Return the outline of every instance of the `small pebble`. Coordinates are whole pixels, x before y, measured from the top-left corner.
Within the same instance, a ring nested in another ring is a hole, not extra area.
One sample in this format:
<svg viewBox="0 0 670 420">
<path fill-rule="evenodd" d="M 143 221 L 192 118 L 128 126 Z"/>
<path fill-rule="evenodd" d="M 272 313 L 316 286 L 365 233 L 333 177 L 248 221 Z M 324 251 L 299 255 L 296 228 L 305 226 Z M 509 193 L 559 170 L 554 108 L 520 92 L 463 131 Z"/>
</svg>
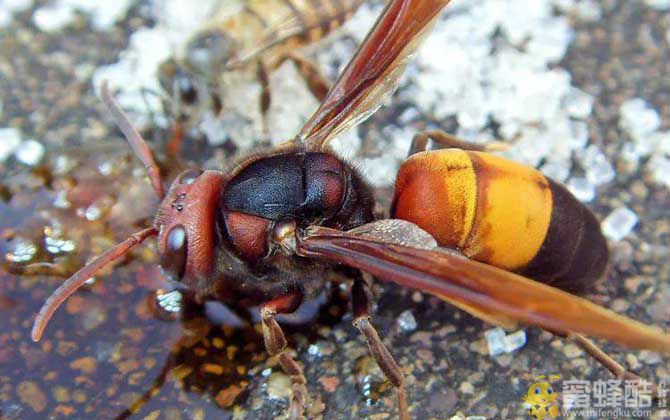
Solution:
<svg viewBox="0 0 670 420">
<path fill-rule="evenodd" d="M 32 408 L 37 413 L 43 412 L 47 405 L 47 398 L 44 392 L 40 388 L 38 384 L 33 381 L 22 381 L 17 388 L 17 393 L 22 402 Z"/>
<path fill-rule="evenodd" d="M 65 403 L 69 402 L 71 398 L 70 395 L 69 390 L 63 386 L 55 386 L 52 390 L 53 395 L 55 400 L 60 403 Z"/>
<path fill-rule="evenodd" d="M 563 349 L 563 353 L 569 358 L 575 358 L 580 356 L 584 353 L 583 352 L 578 346 L 572 343 L 568 343 Z"/>
<path fill-rule="evenodd" d="M 619 313 L 625 313 L 628 308 L 630 307 L 630 303 L 628 299 L 620 298 L 616 298 L 618 299 L 614 299 L 611 303 L 611 309 Z"/>
<path fill-rule="evenodd" d="M 324 376 L 318 379 L 319 382 L 327 392 L 332 393 L 336 391 L 340 383 L 340 380 L 335 376 Z"/>
<path fill-rule="evenodd" d="M 626 362 L 631 370 L 635 371 L 636 370 L 640 367 L 640 364 L 637 358 L 634 354 L 630 353 L 628 353 L 625 358 L 626 358 Z"/>
<path fill-rule="evenodd" d="M 95 371 L 97 366 L 97 362 L 95 358 L 90 356 L 86 356 L 75 360 L 70 363 L 70 368 L 79 370 L 85 374 L 91 374 Z"/>
<path fill-rule="evenodd" d="M 274 399 L 285 399 L 289 397 L 291 388 L 291 382 L 289 377 L 285 374 L 281 372 L 273 372 L 268 379 L 267 391 L 269 398 Z"/>
<path fill-rule="evenodd" d="M 244 390 L 246 387 L 235 384 L 223 389 L 216 395 L 215 399 L 218 405 L 224 408 L 232 406 L 235 402 L 237 398 Z"/>
<path fill-rule="evenodd" d="M 130 360 L 125 360 L 120 362 L 116 364 L 117 369 L 122 373 L 125 374 L 135 371 L 140 368 L 141 365 L 139 360 L 135 359 L 128 359 Z"/>
<path fill-rule="evenodd" d="M 473 394 L 474 392 L 474 386 L 469 382 L 462 382 L 459 387 L 459 391 L 462 393 L 469 394 Z"/>
<path fill-rule="evenodd" d="M 183 381 L 184 379 L 192 373 L 193 369 L 193 368 L 190 367 L 185 365 L 178 365 L 178 366 L 174 368 L 171 372 L 171 376 L 173 377 L 179 382 Z"/>
<path fill-rule="evenodd" d="M 208 373 L 216 375 L 222 375 L 224 370 L 223 368 L 224 367 L 219 364 L 209 363 L 205 363 L 201 365 L 201 371 L 205 373 Z"/>
<path fill-rule="evenodd" d="M 646 350 L 641 350 L 639 356 L 640 358 L 644 363 L 649 364 L 659 364 L 663 360 L 660 354 L 659 353 Z"/>
<path fill-rule="evenodd" d="M 87 308 L 83 313 L 80 318 L 82 327 L 86 331 L 91 331 L 103 324 L 107 318 L 107 313 L 103 305 L 95 305 Z"/>
</svg>

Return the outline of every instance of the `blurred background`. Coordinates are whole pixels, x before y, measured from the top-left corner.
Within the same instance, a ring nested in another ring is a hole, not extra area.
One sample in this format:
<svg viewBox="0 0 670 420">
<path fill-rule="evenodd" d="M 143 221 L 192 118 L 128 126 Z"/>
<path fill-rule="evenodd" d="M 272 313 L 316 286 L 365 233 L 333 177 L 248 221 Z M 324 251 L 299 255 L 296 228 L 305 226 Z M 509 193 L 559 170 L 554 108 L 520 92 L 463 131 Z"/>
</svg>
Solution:
<svg viewBox="0 0 670 420">
<path fill-rule="evenodd" d="M 287 14 L 283 0 L 267 0 L 265 32 L 240 1 L 125 0 L 113 2 L 0 0 L 0 419 L 85 418 L 147 418 L 272 418 L 285 414 L 289 380 L 265 353 L 258 332 L 219 304 L 197 307 L 171 292 L 156 263 L 156 245 L 149 241 L 113 269 L 103 271 L 59 309 L 41 342 L 33 343 L 28 336 L 35 314 L 45 299 L 62 281 L 96 255 L 151 222 L 157 203 L 143 170 L 97 96 L 102 80 L 108 80 L 118 100 L 148 141 L 168 179 L 187 167 L 230 168 L 238 158 L 291 138 L 319 104 L 315 75 L 304 77 L 305 70 L 316 69 L 326 81 L 333 82 L 382 9 L 383 1 L 336 1 L 343 12 L 298 44 L 274 43 L 276 35 L 298 30 L 301 24 Z M 413 60 L 394 97 L 367 122 L 336 139 L 335 150 L 357 165 L 376 189 L 379 214 L 386 214 L 397 169 L 415 132 L 437 127 L 474 142 L 503 141 L 511 146 L 503 155 L 535 167 L 566 186 L 596 213 L 611 244 L 610 272 L 588 298 L 615 311 L 668 330 L 670 324 L 670 2 L 666 0 L 453 0 Z M 378 309 L 374 322 L 406 374 L 412 414 L 417 418 L 527 418 L 521 399 L 530 381 L 541 374 L 559 374 L 565 379 L 610 379 L 609 373 L 589 359 L 577 347 L 532 328 L 516 332 L 510 346 L 499 348 L 489 325 L 424 294 L 386 284 L 377 286 Z M 393 418 L 395 398 L 351 323 L 345 287 L 334 287 L 287 323 L 290 341 L 306 371 L 311 400 L 309 418 Z M 603 347 L 628 368 L 653 381 L 670 378 L 669 359 L 648 351 L 630 351 L 602 342 Z M 228 70 L 222 60 L 232 54 L 240 63 Z M 262 52 L 248 46 L 273 45 Z M 288 49 L 295 59 L 282 60 Z"/>
</svg>

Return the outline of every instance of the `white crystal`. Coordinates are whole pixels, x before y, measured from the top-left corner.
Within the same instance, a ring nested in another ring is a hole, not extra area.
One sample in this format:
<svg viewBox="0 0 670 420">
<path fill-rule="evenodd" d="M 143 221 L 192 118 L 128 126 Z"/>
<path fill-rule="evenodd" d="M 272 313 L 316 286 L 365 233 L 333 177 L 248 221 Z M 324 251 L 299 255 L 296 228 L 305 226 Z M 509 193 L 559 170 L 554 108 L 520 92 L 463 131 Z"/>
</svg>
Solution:
<svg viewBox="0 0 670 420">
<path fill-rule="evenodd" d="M 156 77 L 156 70 L 163 61 L 170 57 L 173 50 L 169 41 L 168 35 L 161 27 L 155 28 L 141 28 L 130 35 L 129 48 L 121 53 L 119 61 L 110 65 L 98 68 L 93 75 L 92 85 L 95 89 L 99 89 L 103 81 L 108 81 L 110 89 L 122 89 L 115 95 L 118 101 L 125 110 L 130 111 L 130 116 L 134 125 L 141 127 L 148 123 L 148 113 L 161 114 L 162 107 L 161 98 L 154 94 L 147 94 L 147 92 L 161 92 L 161 87 Z"/>
<path fill-rule="evenodd" d="M 490 0 L 454 4 L 447 18 L 438 23 L 417 55 L 416 66 L 422 71 L 409 71 L 412 84 L 400 92 L 401 99 L 415 104 L 420 112 L 441 119 L 456 115 L 461 129 L 480 133 L 492 118 L 499 125 L 502 138 L 512 138 L 526 129 L 528 125 L 550 127 L 569 116 L 563 105 L 563 98 L 569 94 L 570 74 L 560 69 L 550 68 L 548 64 L 562 59 L 574 33 L 565 17 L 555 14 L 549 1 L 498 1 Z M 541 128 L 523 140 L 524 146 L 506 155 L 534 165 L 554 149 L 553 142 L 566 142 L 566 135 L 560 136 L 557 130 Z M 578 102 L 573 106 L 575 115 L 583 115 L 589 103 Z M 570 151 L 562 147 L 562 157 L 567 167 Z M 504 40 L 493 44 L 494 34 Z"/>
<path fill-rule="evenodd" d="M 583 91 L 575 87 L 570 87 L 567 95 L 564 99 L 563 106 L 570 116 L 575 118 L 582 119 L 586 118 L 591 114 L 594 101 L 594 97 Z"/>
<path fill-rule="evenodd" d="M 636 165 L 641 157 L 641 154 L 637 147 L 635 143 L 631 142 L 628 142 L 623 144 L 620 155 L 625 161 Z"/>
<path fill-rule="evenodd" d="M 68 200 L 67 195 L 67 191 L 63 190 L 56 192 L 56 194 L 53 203 L 54 207 L 63 209 L 68 208 L 71 206 L 71 202 Z"/>
<path fill-rule="evenodd" d="M 568 190 L 579 200 L 583 202 L 588 202 L 592 201 L 595 197 L 595 187 L 588 179 L 581 177 L 573 177 L 568 181 L 567 186 Z"/>
<path fill-rule="evenodd" d="M 182 293 L 178 290 L 173 290 L 166 293 L 160 293 L 156 295 L 158 305 L 164 310 L 168 312 L 175 313 L 179 312 L 181 310 L 182 300 Z"/>
<path fill-rule="evenodd" d="M 670 159 L 667 157 L 659 155 L 654 155 L 647 164 L 647 168 L 651 175 L 654 181 L 660 185 L 663 185 L 670 188 Z"/>
<path fill-rule="evenodd" d="M 398 324 L 403 331 L 408 332 L 414 331 L 417 327 L 417 323 L 411 311 L 412 310 L 406 310 L 399 315 L 397 320 Z"/>
<path fill-rule="evenodd" d="M 588 124 L 583 121 L 570 121 L 570 132 L 571 136 L 568 142 L 571 148 L 576 150 L 584 148 L 588 142 L 589 137 Z"/>
<path fill-rule="evenodd" d="M 21 238 L 16 238 L 14 241 L 12 250 L 5 255 L 6 260 L 12 262 L 18 263 L 30 261 L 33 258 L 37 251 L 37 247 L 31 242 L 25 239 Z"/>
<path fill-rule="evenodd" d="M 665 11 L 670 10 L 670 0 L 644 0 L 646 4 L 650 7 L 660 11 Z"/>
<path fill-rule="evenodd" d="M 211 112 L 207 110 L 203 115 L 199 126 L 200 130 L 204 133 L 208 143 L 213 146 L 221 146 L 227 139 L 226 124 L 223 118 L 219 118 Z M 234 118 L 230 122 L 229 126 L 235 127 L 235 122 L 244 120 L 235 115 Z M 229 113 L 224 115 L 224 118 L 231 114 Z"/>
<path fill-rule="evenodd" d="M 280 143 L 289 139 L 296 135 L 302 126 L 318 107 L 318 102 L 311 92 L 304 78 L 298 71 L 294 63 L 287 61 L 270 75 L 270 83 L 271 101 L 268 113 L 268 121 L 269 131 L 272 135 L 273 142 Z"/>
<path fill-rule="evenodd" d="M 332 139 L 329 144 L 330 148 L 342 158 L 349 161 L 360 149 L 362 141 L 361 137 L 359 136 L 358 127 L 353 127 L 340 135 Z"/>
<path fill-rule="evenodd" d="M 17 147 L 21 144 L 21 132 L 17 129 L 7 127 L 9 128 L 0 128 L 0 162 L 5 161 L 8 157 L 12 155 Z"/>
<path fill-rule="evenodd" d="M 405 109 L 398 118 L 399 123 L 404 125 L 412 123 L 412 122 L 420 119 L 421 117 L 420 112 L 414 107 L 410 107 L 406 109 Z"/>
<path fill-rule="evenodd" d="M 540 169 L 545 175 L 555 181 L 562 182 L 569 176 L 570 168 L 569 166 L 560 162 L 545 162 Z"/>
<path fill-rule="evenodd" d="M 15 155 L 18 161 L 24 164 L 29 166 L 33 166 L 39 163 L 42 159 L 44 155 L 45 151 L 44 146 L 40 142 L 33 140 L 27 140 L 18 146 L 15 151 Z"/>
<path fill-rule="evenodd" d="M 595 186 L 599 186 L 614 180 L 616 174 L 611 164 L 606 160 L 599 160 L 592 165 L 586 168 L 586 176 Z"/>
<path fill-rule="evenodd" d="M 321 350 L 319 346 L 315 344 L 311 344 L 308 348 L 308 353 L 309 355 L 317 357 L 321 355 Z"/>
<path fill-rule="evenodd" d="M 619 241 L 628 235 L 634 228 L 638 221 L 638 217 L 635 212 L 625 207 L 620 207 L 611 212 L 601 223 L 603 234 L 613 241 Z"/>
<path fill-rule="evenodd" d="M 521 348 L 525 345 L 527 341 L 526 332 L 523 330 L 519 330 L 515 332 L 510 334 L 509 334 L 504 337 L 504 345 L 506 353 L 510 353 L 517 350 Z"/>
<path fill-rule="evenodd" d="M 595 187 L 609 182 L 613 180 L 616 174 L 612 166 L 603 152 L 596 145 L 591 145 L 578 155 L 582 166 L 586 173 L 586 177 Z"/>
<path fill-rule="evenodd" d="M 542 159 L 551 153 L 552 141 L 547 141 L 546 136 L 546 131 L 544 131 L 535 127 L 525 127 L 520 138 L 515 142 L 513 148 L 509 151 L 512 157 L 517 160 L 520 160 L 532 166 L 538 166 Z"/>
<path fill-rule="evenodd" d="M 381 157 L 365 158 L 360 161 L 360 166 L 363 170 L 364 177 L 370 184 L 376 187 L 387 187 L 392 185 L 395 181 L 397 170 L 399 166 L 399 161 L 395 159 L 392 159 L 387 156 L 379 156 Z"/>
<path fill-rule="evenodd" d="M 363 3 L 350 19 L 346 23 L 343 29 L 347 31 L 351 35 L 355 37 L 358 43 L 361 43 L 367 33 L 379 16 L 382 9 L 382 5 L 373 1 L 373 4 Z"/>
<path fill-rule="evenodd" d="M 46 247 L 49 252 L 53 254 L 67 253 L 71 252 L 75 250 L 75 245 L 73 241 L 55 237 L 47 236 L 45 240 Z"/>
<path fill-rule="evenodd" d="M 536 31 L 526 46 L 527 52 L 535 58 L 550 62 L 558 62 L 565 54 L 568 46 L 574 35 L 572 28 L 571 28 L 566 17 L 558 16 L 553 19 L 546 21 L 541 31 Z"/>
<path fill-rule="evenodd" d="M 664 154 L 670 155 L 670 131 L 656 131 L 650 135 L 651 139 L 650 141 L 654 146 L 656 152 Z"/>
<path fill-rule="evenodd" d="M 642 136 L 658 129 L 660 125 L 661 121 L 660 117 L 657 111 L 650 107 L 644 99 L 640 98 L 636 98 L 625 101 L 620 108 L 620 126 L 627 131 L 634 137 Z"/>
<path fill-rule="evenodd" d="M 506 351 L 505 344 L 505 332 L 501 327 L 498 327 L 485 331 L 485 335 L 487 342 L 490 356 L 496 356 L 501 354 Z"/>
<path fill-rule="evenodd" d="M 133 4 L 132 0 L 104 1 L 76 0 L 58 0 L 48 5 L 37 9 L 33 15 L 33 21 L 38 28 L 44 31 L 56 31 L 61 29 L 71 22 L 75 15 L 76 11 L 82 12 L 91 15 L 93 26 L 98 29 L 108 29 L 118 20 L 124 16 L 129 8 Z"/>
<path fill-rule="evenodd" d="M 602 16 L 602 11 L 601 7 L 599 3 L 593 0 L 583 0 L 576 3 L 574 9 L 577 15 L 581 20 L 589 22 L 594 22 L 599 20 Z"/>
<path fill-rule="evenodd" d="M 87 220 L 92 221 L 98 220 L 102 214 L 102 212 L 100 208 L 94 204 L 93 204 L 86 208 L 86 209 L 84 213 L 84 216 Z"/>
<path fill-rule="evenodd" d="M 59 4 L 55 4 L 43 7 L 36 10 L 33 14 L 33 23 L 41 30 L 47 32 L 57 31 L 65 27 L 69 23 L 71 22 L 75 15 L 74 10 L 68 7 L 64 7 Z"/>
<path fill-rule="evenodd" d="M 56 174 L 63 175 L 68 173 L 75 166 L 76 162 L 67 155 L 58 155 L 54 160 L 53 169 Z"/>
<path fill-rule="evenodd" d="M 32 5 L 32 0 L 0 0 L 0 28 L 7 26 L 11 22 L 12 16 L 14 13 L 22 11 L 28 8 Z"/>
</svg>

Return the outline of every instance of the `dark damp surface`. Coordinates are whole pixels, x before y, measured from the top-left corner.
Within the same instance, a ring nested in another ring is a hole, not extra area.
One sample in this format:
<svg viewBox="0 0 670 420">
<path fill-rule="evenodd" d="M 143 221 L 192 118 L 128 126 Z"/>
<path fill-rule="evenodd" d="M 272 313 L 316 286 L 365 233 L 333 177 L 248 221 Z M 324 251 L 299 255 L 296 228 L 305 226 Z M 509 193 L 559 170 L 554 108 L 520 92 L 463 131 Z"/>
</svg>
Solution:
<svg viewBox="0 0 670 420">
<path fill-rule="evenodd" d="M 46 147 L 45 158 L 39 167 L 29 168 L 10 159 L 0 164 L 0 419 L 74 418 L 79 419 L 124 417 L 135 407 L 137 419 L 274 418 L 286 412 L 289 383 L 273 359 L 266 356 L 256 326 L 234 326 L 231 315 L 215 308 L 208 319 L 203 308 L 189 303 L 181 320 L 167 321 L 155 310 L 153 291 L 169 287 L 156 265 L 156 248 L 151 240 L 111 270 L 104 271 L 59 309 L 40 343 L 32 343 L 29 334 L 34 316 L 48 295 L 66 278 L 93 256 L 149 224 L 157 203 L 141 169 L 93 93 L 89 69 L 116 61 L 132 30 L 148 24 L 139 5 L 114 29 L 104 33 L 94 30 L 82 16 L 60 34 L 42 34 L 31 25 L 31 11 L 19 15 L 0 35 L 0 93 L 3 105 L 0 127 L 20 127 L 24 138 L 38 138 Z M 575 379 L 610 379 L 609 373 L 589 360 L 573 346 L 535 329 L 527 329 L 528 344 L 517 352 L 491 358 L 482 332 L 490 327 L 432 297 L 386 284 L 375 287 L 379 306 L 373 321 L 406 373 L 412 416 L 422 419 L 474 415 L 490 418 L 526 418 L 520 400 L 530 381 L 538 375 L 556 373 Z M 623 135 L 617 128 L 618 109 L 624 99 L 643 96 L 661 113 L 664 130 L 670 126 L 670 94 L 667 51 L 651 51 L 637 34 L 646 31 L 660 40 L 667 31 L 668 16 L 640 6 L 640 2 L 605 1 L 603 21 L 588 24 L 575 21 L 576 38 L 562 64 L 571 72 L 575 84 L 596 95 L 595 111 L 589 120 L 591 140 L 605 151 L 612 162 L 617 162 Z M 624 203 L 641 217 L 634 235 L 612 246 L 612 265 L 607 282 L 598 286 L 590 299 L 649 324 L 670 329 L 668 306 L 670 299 L 670 192 L 619 164 L 617 181 L 598 190 L 598 201 L 589 204 L 600 219 Z M 311 401 L 309 418 L 339 419 L 344 417 L 382 419 L 395 417 L 395 397 L 368 354 L 367 347 L 352 326 L 344 291 L 334 286 L 332 296 L 314 309 L 315 322 L 286 327 L 292 348 L 305 369 Z M 229 165 L 234 146 L 213 150 L 200 139 L 188 139 L 179 165 L 163 155 L 167 133 L 158 129 L 145 133 L 167 173 L 173 175 L 185 168 L 218 158 L 221 166 Z M 609 343 L 601 344 L 626 366 L 653 381 L 670 377 L 669 359 L 649 352 L 627 351 Z M 369 125 L 395 123 L 403 108 L 382 109 Z M 397 318 L 409 309 L 418 324 L 415 330 L 401 330 Z M 388 208 L 390 190 L 379 190 L 379 209 Z M 365 143 L 366 149 L 377 150 L 382 146 Z M 29 264 L 18 260 L 29 254 Z"/>
</svg>

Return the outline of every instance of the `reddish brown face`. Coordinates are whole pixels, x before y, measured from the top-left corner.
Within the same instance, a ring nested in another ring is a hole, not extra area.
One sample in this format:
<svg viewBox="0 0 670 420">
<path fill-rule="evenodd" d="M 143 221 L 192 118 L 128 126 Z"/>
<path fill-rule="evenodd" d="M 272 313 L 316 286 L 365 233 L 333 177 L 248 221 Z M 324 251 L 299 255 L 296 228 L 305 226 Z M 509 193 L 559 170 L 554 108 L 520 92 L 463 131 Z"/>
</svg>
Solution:
<svg viewBox="0 0 670 420">
<path fill-rule="evenodd" d="M 214 252 L 216 236 L 215 216 L 218 202 L 224 182 L 224 175 L 217 171 L 204 171 L 194 169 L 184 172 L 174 181 L 161 205 L 154 224 L 158 232 L 158 245 L 162 268 L 177 280 L 188 278 L 201 278 L 207 276 L 211 271 L 214 260 Z"/>
</svg>

